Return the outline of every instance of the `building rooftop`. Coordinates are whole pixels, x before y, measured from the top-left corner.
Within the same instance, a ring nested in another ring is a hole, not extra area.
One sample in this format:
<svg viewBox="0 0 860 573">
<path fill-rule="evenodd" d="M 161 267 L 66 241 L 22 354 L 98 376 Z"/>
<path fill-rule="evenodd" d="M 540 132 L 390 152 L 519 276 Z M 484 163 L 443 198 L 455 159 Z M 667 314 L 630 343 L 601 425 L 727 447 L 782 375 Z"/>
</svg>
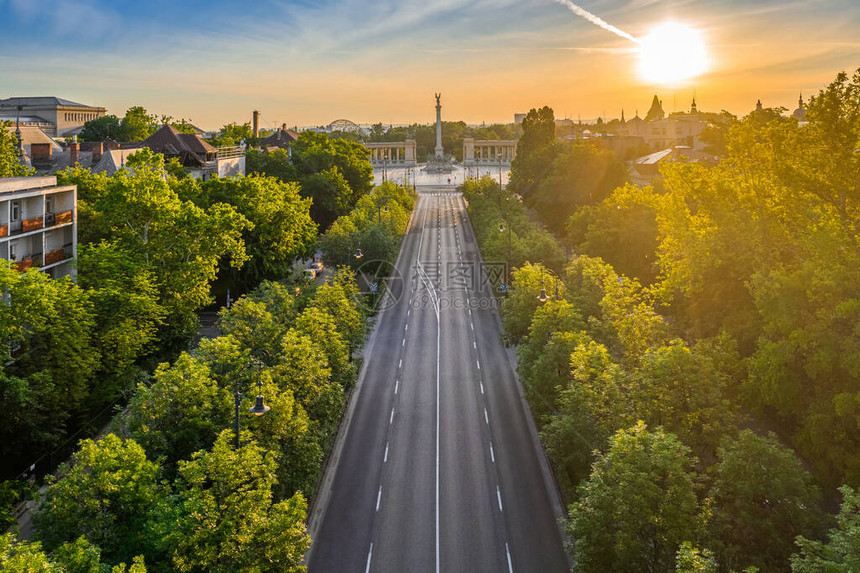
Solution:
<svg viewBox="0 0 860 573">
<path fill-rule="evenodd" d="M 90 108 L 95 107 L 52 96 L 41 96 L 37 97 L 14 97 L 0 100 L 0 108 L 15 108 L 20 105 L 23 106 L 30 106 L 51 107 L 56 106 L 73 107 Z"/>
</svg>

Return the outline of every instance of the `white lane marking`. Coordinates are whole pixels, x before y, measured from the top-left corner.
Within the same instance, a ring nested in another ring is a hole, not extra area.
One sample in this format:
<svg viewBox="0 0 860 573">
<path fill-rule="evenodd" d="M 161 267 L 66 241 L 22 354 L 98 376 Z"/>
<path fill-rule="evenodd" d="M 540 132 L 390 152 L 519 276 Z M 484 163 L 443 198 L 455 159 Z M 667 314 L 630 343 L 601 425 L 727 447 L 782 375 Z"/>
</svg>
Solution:
<svg viewBox="0 0 860 573">
<path fill-rule="evenodd" d="M 506 541 L 506 550 L 508 565 L 508 569 L 509 573 L 513 573 L 512 559 L 511 558 L 509 547 L 508 543 Z"/>
<path fill-rule="evenodd" d="M 489 445 L 489 446 L 491 457 L 492 464 L 493 463 L 495 463 L 494 451 L 493 446 L 491 441 Z M 386 449 L 386 457 L 387 455 L 387 447 Z"/>
<path fill-rule="evenodd" d="M 398 393 L 399 385 L 399 378 L 396 382 L 394 393 L 396 394 Z"/>
<path fill-rule="evenodd" d="M 402 347 L 404 347 L 405 346 L 406 338 L 404 337 L 402 341 Z"/>
<path fill-rule="evenodd" d="M 405 331 L 409 331 L 408 330 L 409 325 L 407 323 L 405 326 Z"/>
<path fill-rule="evenodd" d="M 499 486 L 497 486 L 497 498 L 500 511 L 503 511 L 500 490 Z M 381 487 L 380 489 L 380 494 L 381 492 Z"/>
<path fill-rule="evenodd" d="M 488 417 L 488 413 L 485 407 L 484 410 L 485 420 L 486 424 L 489 424 Z M 393 411 L 392 414 L 393 416 Z"/>
<path fill-rule="evenodd" d="M 399 364 L 398 368 L 402 368 L 402 359 L 400 359 L 399 362 Z"/>
<path fill-rule="evenodd" d="M 483 393 L 484 395 L 484 388 L 482 382 L 479 382 L 482 395 Z"/>
<path fill-rule="evenodd" d="M 387 463 L 388 454 L 389 448 L 389 444 L 387 441 L 384 456 L 384 463 Z M 491 446 L 491 451 L 492 449 L 492 444 Z"/>
<path fill-rule="evenodd" d="M 379 509 L 381 500 L 382 489 L 382 486 L 380 486 L 378 493 L 377 501 L 376 506 L 376 510 L 378 513 Z"/>
<path fill-rule="evenodd" d="M 473 341 L 473 348 L 476 349 L 476 343 L 477 342 Z"/>
<path fill-rule="evenodd" d="M 440 460 L 440 442 L 439 438 L 440 426 L 440 358 L 441 336 L 441 321 L 439 315 L 439 311 L 437 306 L 437 343 L 436 386 L 436 489 L 435 493 L 436 511 L 435 510 L 436 518 L 435 530 L 436 542 L 436 573 L 440 573 L 440 528 L 439 523 L 440 519 L 439 514 Z"/>
<path fill-rule="evenodd" d="M 471 329 L 474 331 L 474 326 L 473 322 L 470 322 Z"/>
<path fill-rule="evenodd" d="M 478 361 L 476 361 L 477 365 L 477 369 L 480 370 L 481 370 L 480 362 Z"/>
<path fill-rule="evenodd" d="M 366 568 L 365 573 L 369 573 L 371 565 L 371 564 L 373 544 L 371 541 L 369 552 L 368 554 Z"/>
<path fill-rule="evenodd" d="M 393 423 L 393 419 L 395 411 L 395 410 L 396 409 L 392 408 L 390 416 L 390 424 Z"/>
<path fill-rule="evenodd" d="M 409 317 L 411 313 L 411 309 L 408 309 L 407 312 L 407 317 Z M 416 282 L 417 279 L 415 278 L 413 278 L 413 282 Z M 408 325 L 407 323 L 407 327 L 408 329 Z"/>
</svg>

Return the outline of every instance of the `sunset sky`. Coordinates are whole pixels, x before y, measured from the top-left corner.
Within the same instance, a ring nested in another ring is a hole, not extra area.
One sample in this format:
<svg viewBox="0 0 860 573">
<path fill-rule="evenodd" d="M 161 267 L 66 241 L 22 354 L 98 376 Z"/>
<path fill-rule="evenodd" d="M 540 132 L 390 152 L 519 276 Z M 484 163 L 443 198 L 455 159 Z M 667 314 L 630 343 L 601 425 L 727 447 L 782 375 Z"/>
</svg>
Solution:
<svg viewBox="0 0 860 573">
<path fill-rule="evenodd" d="M 53 95 L 105 108 L 120 116 L 132 105 L 142 105 L 153 113 L 187 118 L 207 130 L 229 122 L 248 122 L 253 109 L 261 110 L 263 126 L 326 124 L 340 117 L 360 123 L 431 123 L 435 118 L 433 93 L 441 91 L 444 120 L 512 122 L 514 113 L 549 104 L 558 117 L 591 119 L 604 114 L 609 118 L 646 112 L 653 94 L 659 94 L 667 111 L 687 109 L 695 92 L 700 110 L 746 114 L 760 97 L 765 106 L 796 107 L 798 93 L 816 93 L 842 70 L 852 72 L 860 66 L 860 7 L 855 0 L 808 1 L 678 0 L 582 0 L 577 4 L 638 39 L 664 21 L 678 21 L 702 33 L 710 59 L 710 71 L 681 86 L 649 85 L 637 73 L 636 44 L 582 19 L 554 0 L 250 0 L 245 2 L 182 0 L 0 0 L 0 97 Z"/>
</svg>

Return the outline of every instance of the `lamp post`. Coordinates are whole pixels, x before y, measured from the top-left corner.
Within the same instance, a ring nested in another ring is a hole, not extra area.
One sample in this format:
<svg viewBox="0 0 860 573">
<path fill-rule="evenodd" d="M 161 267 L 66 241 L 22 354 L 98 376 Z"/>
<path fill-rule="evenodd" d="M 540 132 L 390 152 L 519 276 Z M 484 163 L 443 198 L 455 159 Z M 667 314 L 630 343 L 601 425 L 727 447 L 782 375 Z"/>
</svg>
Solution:
<svg viewBox="0 0 860 573">
<path fill-rule="evenodd" d="M 387 213 L 390 211 L 389 210 L 386 204 L 382 206 L 378 206 L 378 219 L 377 223 L 380 224 L 381 222 L 381 213 Z"/>
<path fill-rule="evenodd" d="M 500 223 L 499 228 L 499 233 L 504 232 L 507 226 L 508 237 L 507 244 L 507 258 L 506 262 L 505 273 L 506 289 L 505 294 L 507 294 L 507 291 L 510 287 L 510 275 L 511 253 L 511 227 L 506 218 L 504 223 Z"/>
<path fill-rule="evenodd" d="M 257 416 L 261 416 L 270 410 L 270 407 L 264 404 L 264 399 L 262 395 L 262 383 L 260 369 L 262 365 L 257 359 L 251 359 L 258 370 L 258 390 L 255 405 L 248 410 Z M 239 415 L 241 398 L 241 394 L 239 390 L 239 381 L 237 377 L 236 388 L 234 396 L 235 402 L 235 447 L 237 450 L 240 446 L 240 420 Z"/>
<path fill-rule="evenodd" d="M 542 266 L 541 268 L 540 292 L 537 298 L 542 304 L 547 302 L 550 298 L 547 294 L 544 285 L 544 278 L 543 280 L 544 269 Z M 560 299 L 559 294 L 559 287 L 558 278 L 555 274 L 550 271 L 547 271 L 553 276 L 555 289 L 555 300 L 557 301 Z"/>
</svg>

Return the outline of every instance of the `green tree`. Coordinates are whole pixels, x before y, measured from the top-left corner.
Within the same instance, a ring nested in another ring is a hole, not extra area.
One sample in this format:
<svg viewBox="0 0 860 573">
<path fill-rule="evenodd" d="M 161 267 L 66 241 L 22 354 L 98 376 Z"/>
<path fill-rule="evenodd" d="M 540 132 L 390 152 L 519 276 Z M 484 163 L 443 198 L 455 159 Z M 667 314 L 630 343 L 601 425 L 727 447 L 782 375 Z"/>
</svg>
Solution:
<svg viewBox="0 0 860 573">
<path fill-rule="evenodd" d="M 793 547 L 793 540 L 799 535 L 817 537 L 823 524 L 821 511 L 818 505 L 820 494 L 811 477 L 792 451 L 781 446 L 773 434 L 766 438 L 760 437 L 749 430 L 743 430 L 736 437 L 726 436 L 718 452 L 718 461 L 713 470 L 713 484 L 709 493 L 713 507 L 708 526 L 712 545 L 722 565 L 729 568 L 752 565 L 766 571 L 786 569 Z"/>
<path fill-rule="evenodd" d="M 620 430 L 610 441 L 608 453 L 598 455 L 590 477 L 579 487 L 580 499 L 571 505 L 567 529 L 572 539 L 575 571 L 665 571 L 673 569 L 678 548 L 696 527 L 697 502 L 692 468 L 694 461 L 687 448 L 675 436 L 660 429 L 651 431 L 641 422 L 628 430 Z"/>
<path fill-rule="evenodd" d="M 283 183 L 272 177 L 251 176 L 240 178 L 214 178 L 202 184 L 202 194 L 205 199 L 202 207 L 207 208 L 211 205 L 221 203 L 231 205 L 252 224 L 242 234 L 250 260 L 243 268 L 244 283 L 248 285 L 259 283 L 261 279 L 279 278 L 287 274 L 295 257 L 308 256 L 314 244 L 317 229 L 310 216 L 311 200 L 302 198 L 298 185 Z"/>
<path fill-rule="evenodd" d="M 245 438 L 243 447 L 234 450 L 232 431 L 224 429 L 210 450 L 196 453 L 191 460 L 180 464 L 180 476 L 175 496 L 167 500 L 157 511 L 157 520 L 150 525 L 149 531 L 159 545 L 167 551 L 176 571 L 230 572 L 239 570 L 303 572 L 302 558 L 310 543 L 305 529 L 306 503 L 301 493 L 278 503 L 273 503 L 273 491 L 276 481 L 277 455 L 273 452 L 265 453 L 256 443 Z"/>
<path fill-rule="evenodd" d="M 110 562 L 126 561 L 143 552 L 148 543 L 144 529 L 151 508 L 165 496 L 158 482 L 158 465 L 146 459 L 145 451 L 134 440 L 123 440 L 110 433 L 99 441 L 83 440 L 79 450 L 59 473 L 63 476 L 48 490 L 35 518 L 38 536 L 48 549 L 53 549 L 82 535 L 86 536 L 87 540 L 101 548 L 106 559 Z"/>
<path fill-rule="evenodd" d="M 675 573 L 719 573 L 718 565 L 711 551 L 707 549 L 701 550 L 688 541 L 684 541 L 677 551 Z"/>
<path fill-rule="evenodd" d="M 283 149 L 262 150 L 250 149 L 246 153 L 246 173 L 249 175 L 258 174 L 276 178 L 285 183 L 298 181 L 298 173 L 294 165 L 293 166 L 287 151 Z"/>
<path fill-rule="evenodd" d="M 0 336 L 9 343 L 3 346 L 4 364 L 0 378 L 0 411 L 4 420 L 0 434 L 0 454 L 11 463 L 18 464 L 31 460 L 34 452 L 42 452 L 58 444 L 70 419 L 84 410 L 88 396 L 99 382 L 94 376 L 99 366 L 100 352 L 93 342 L 95 315 L 87 293 L 67 278 L 56 280 L 34 270 L 20 273 L 10 267 L 8 261 L 0 265 L 0 287 L 9 303 L 0 305 Z M 15 349 L 15 360 L 10 354 Z"/>
<path fill-rule="evenodd" d="M 180 460 L 189 459 L 194 452 L 210 447 L 221 430 L 231 425 L 233 402 L 229 390 L 219 387 L 213 378 L 207 364 L 183 352 L 172 365 L 162 364 L 155 370 L 154 381 L 151 385 L 139 384 L 136 392 L 128 407 L 128 412 L 122 423 L 132 437 L 142 446 L 151 458 L 160 460 L 169 468 L 175 468 Z"/>
<path fill-rule="evenodd" d="M 18 149 L 18 140 L 14 133 L 10 133 L 6 128 L 11 124 L 8 122 L 0 121 L 0 177 L 13 177 L 28 176 L 33 174 L 33 170 L 24 164 L 19 160 Z"/>
<path fill-rule="evenodd" d="M 151 135 L 156 131 L 158 124 L 157 117 L 148 113 L 146 109 L 141 106 L 133 106 L 127 110 L 124 116 L 120 122 L 121 141 L 131 142 L 142 141 Z"/>
<path fill-rule="evenodd" d="M 843 499 L 837 519 L 837 527 L 829 531 L 827 543 L 810 539 L 800 536 L 795 540 L 801 552 L 791 556 L 791 568 L 794 573 L 847 573 L 860 570 L 860 495 L 853 489 L 847 486 L 840 487 Z"/>
<path fill-rule="evenodd" d="M 558 151 L 547 172 L 534 185 L 526 196 L 526 204 L 535 209 L 542 221 L 554 232 L 561 233 L 567 220 L 579 206 L 597 204 L 609 196 L 613 189 L 624 184 L 627 180 L 626 168 L 613 152 L 589 143 L 577 143 L 573 145 L 558 146 Z"/>
<path fill-rule="evenodd" d="M 134 364 L 139 358 L 153 350 L 159 327 L 163 324 L 165 312 L 158 300 L 158 289 L 153 272 L 116 244 L 104 241 L 96 244 L 82 244 L 78 250 L 78 285 L 86 291 L 95 313 L 94 333 L 96 346 L 101 352 L 101 365 L 102 383 L 95 388 L 91 400 L 100 403 L 113 399 L 123 387 L 124 379 L 128 379 Z"/>
<path fill-rule="evenodd" d="M 621 274 L 635 278 L 644 284 L 651 284 L 656 280 L 658 271 L 656 214 L 652 205 L 653 189 L 628 184 L 615 190 L 599 204 L 579 207 L 566 223 L 568 241 L 576 251 L 594 257 L 599 257 L 611 265 Z"/>
<path fill-rule="evenodd" d="M 106 115 L 92 120 L 85 123 L 78 137 L 80 141 L 89 142 L 100 142 L 109 139 L 116 141 L 124 141 L 124 134 L 120 120 L 116 115 Z"/>
<path fill-rule="evenodd" d="M 331 140 L 323 134 L 310 131 L 301 132 L 298 140 L 292 145 L 292 159 L 297 171 L 303 196 L 312 198 L 314 202 L 312 213 L 316 222 L 324 229 L 328 227 L 334 219 L 349 212 L 359 199 L 372 189 L 372 168 L 366 148 L 361 144 L 340 139 Z"/>
<path fill-rule="evenodd" d="M 653 425 L 660 425 L 679 436 L 683 442 L 691 446 L 700 459 L 712 459 L 723 436 L 734 429 L 737 416 L 734 405 L 729 401 L 730 380 L 706 356 L 688 348 L 684 342 L 676 339 L 668 345 L 650 350 L 644 354 L 641 365 L 634 374 L 630 398 L 634 404 L 638 415 Z"/>
<path fill-rule="evenodd" d="M 159 288 L 159 301 L 167 312 L 168 335 L 171 340 L 181 340 L 196 328 L 195 310 L 211 301 L 209 283 L 214 280 L 221 260 L 226 258 L 231 266 L 239 267 L 248 259 L 240 233 L 252 224 L 231 206 L 219 202 L 204 210 L 187 200 L 181 200 L 172 185 L 186 185 L 181 181 L 170 180 L 165 174 L 162 155 L 141 150 L 127 160 L 134 173 L 119 172 L 107 180 L 104 190 L 84 193 L 95 197 L 87 206 L 92 211 L 90 240 L 108 239 L 115 242 L 126 252 L 134 255 L 136 262 L 152 270 Z M 74 183 L 79 171 L 72 171 L 67 181 Z M 86 177 L 81 183 L 86 184 L 91 180 Z"/>
<path fill-rule="evenodd" d="M 511 177 L 510 186 L 517 192 L 524 195 L 528 193 L 531 187 L 550 165 L 555 155 L 555 122 L 553 110 L 547 106 L 539 109 L 532 108 L 523 120 L 522 127 L 523 132 L 517 144 L 517 152 L 511 167 Z"/>
</svg>

